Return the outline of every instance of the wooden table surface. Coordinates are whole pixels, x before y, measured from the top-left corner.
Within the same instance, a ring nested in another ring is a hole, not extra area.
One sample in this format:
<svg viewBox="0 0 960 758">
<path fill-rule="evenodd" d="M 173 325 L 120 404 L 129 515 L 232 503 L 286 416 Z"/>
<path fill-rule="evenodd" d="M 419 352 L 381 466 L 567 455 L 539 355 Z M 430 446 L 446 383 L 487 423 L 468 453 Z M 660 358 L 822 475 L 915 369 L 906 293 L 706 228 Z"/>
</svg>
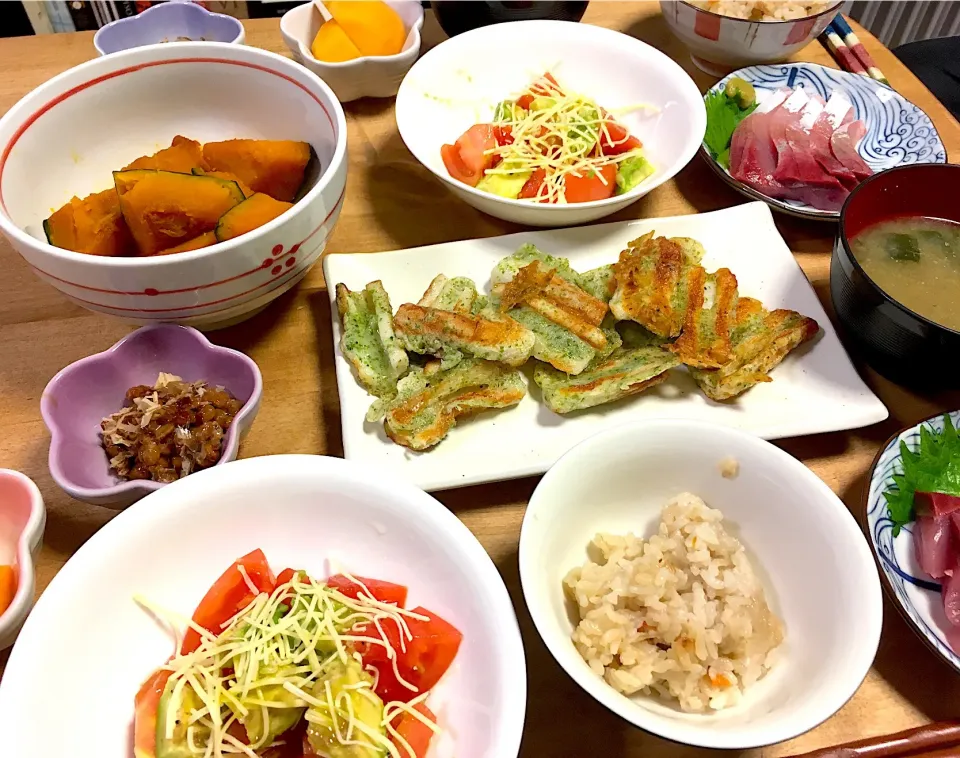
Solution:
<svg viewBox="0 0 960 758">
<path fill-rule="evenodd" d="M 114 512 L 74 501 L 54 486 L 47 469 L 48 434 L 39 415 L 39 399 L 46 382 L 64 365 L 110 346 L 132 328 L 111 318 L 87 312 L 35 277 L 4 239 L 0 244 L 0 379 L 0 466 L 23 471 L 37 482 L 47 503 L 48 523 L 38 566 L 38 594 L 67 560 Z M 588 697 L 557 666 L 536 634 L 522 598 L 517 568 L 517 542 L 525 504 L 538 480 L 531 478 L 440 493 L 438 497 L 465 522 L 486 548 L 504 577 L 516 606 L 527 654 L 529 692 L 523 758 L 582 758 L 587 755 L 657 758 L 702 755 L 711 751 L 673 744 L 629 726 Z M 258 418 L 241 450 L 242 457 L 280 453 L 342 454 L 329 305 L 320 265 L 316 265 L 301 284 L 252 320 L 214 335 L 216 341 L 249 354 L 264 371 L 264 402 Z M 395 128 L 392 100 L 371 100 L 346 105 L 350 162 L 346 202 L 327 252 L 372 252 L 515 232 L 521 227 L 487 217 L 455 199 L 406 150 Z M 789 755 L 861 737 L 883 734 L 955 715 L 960 705 L 960 679 L 922 644 L 886 599 L 883 634 L 874 667 L 853 699 L 823 726 L 791 742 L 748 754 L 768 756 Z M 865 378 L 891 410 L 888 421 L 866 429 L 781 441 L 779 445 L 811 467 L 858 516 L 865 475 L 879 445 L 899 428 L 946 409 L 960 407 L 960 397 L 915 395 L 864 370 Z M 30 90 L 62 71 L 95 56 L 91 33 L 0 40 L 0 110 L 5 111 Z M 683 215 L 729 207 L 745 200 L 719 181 L 698 157 L 674 179 L 608 220 Z M 716 80 L 694 68 L 683 46 L 669 32 L 655 3 L 593 2 L 583 21 L 620 30 L 658 47 L 683 65 L 703 90 Z M 953 159 L 960 155 L 960 126 L 922 84 L 869 33 L 857 28 L 859 36 L 896 89 L 930 115 Z M 776 223 L 829 311 L 828 272 L 833 226 L 778 216 Z M 286 54 L 276 19 L 246 22 L 248 44 Z M 795 58 L 835 66 L 826 50 L 814 41 Z M 425 46 L 437 45 L 444 35 L 428 17 Z M 7 657 L 0 653 L 0 672 Z"/>
</svg>

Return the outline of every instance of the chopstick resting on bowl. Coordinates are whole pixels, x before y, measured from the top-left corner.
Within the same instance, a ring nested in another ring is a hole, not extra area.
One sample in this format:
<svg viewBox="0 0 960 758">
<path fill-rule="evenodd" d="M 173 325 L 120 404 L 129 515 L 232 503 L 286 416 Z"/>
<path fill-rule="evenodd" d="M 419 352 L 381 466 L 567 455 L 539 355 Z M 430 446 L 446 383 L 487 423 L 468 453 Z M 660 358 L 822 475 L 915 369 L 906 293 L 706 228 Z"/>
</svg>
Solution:
<svg viewBox="0 0 960 758">
<path fill-rule="evenodd" d="M 890 87 L 889 82 L 841 14 L 837 15 L 821 36 L 823 41 L 842 68 L 848 72 L 869 77 Z"/>
<path fill-rule="evenodd" d="M 897 733 L 848 743 L 795 756 L 792 758 L 946 758 L 960 754 L 960 721 L 940 721 Z"/>
</svg>

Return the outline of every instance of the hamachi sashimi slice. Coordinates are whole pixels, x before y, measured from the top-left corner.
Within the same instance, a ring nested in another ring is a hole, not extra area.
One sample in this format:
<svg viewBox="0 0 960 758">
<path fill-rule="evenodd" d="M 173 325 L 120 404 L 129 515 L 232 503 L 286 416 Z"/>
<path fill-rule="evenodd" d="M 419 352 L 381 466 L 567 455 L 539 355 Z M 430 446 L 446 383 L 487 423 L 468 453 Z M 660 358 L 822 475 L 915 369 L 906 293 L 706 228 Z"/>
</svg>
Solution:
<svg viewBox="0 0 960 758">
<path fill-rule="evenodd" d="M 935 579 L 941 579 L 954 569 L 958 563 L 955 546 L 956 537 L 953 533 L 953 527 L 950 517 L 937 518 L 926 516 L 917 517 L 914 528 L 914 537 L 916 556 L 921 568 L 926 574 Z"/>
</svg>

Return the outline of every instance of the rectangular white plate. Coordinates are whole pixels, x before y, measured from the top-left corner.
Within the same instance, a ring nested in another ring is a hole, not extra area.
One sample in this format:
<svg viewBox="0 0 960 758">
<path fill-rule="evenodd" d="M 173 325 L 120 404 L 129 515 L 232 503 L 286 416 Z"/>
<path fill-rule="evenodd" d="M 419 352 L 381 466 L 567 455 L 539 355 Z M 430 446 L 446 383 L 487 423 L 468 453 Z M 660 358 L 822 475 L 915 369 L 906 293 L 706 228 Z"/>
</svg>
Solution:
<svg viewBox="0 0 960 758">
<path fill-rule="evenodd" d="M 324 259 L 324 272 L 331 299 L 345 457 L 385 469 L 429 491 L 537 474 L 546 471 L 565 451 L 596 432 L 631 420 L 667 417 L 697 418 L 748 430 L 768 440 L 865 426 L 887 418 L 887 409 L 858 376 L 813 290 L 775 226 L 768 206 L 758 202 L 710 213 L 545 231 L 537 231 L 374 254 L 330 255 Z M 815 318 L 823 332 L 811 343 L 799 348 L 771 373 L 774 381 L 757 385 L 735 401 L 717 404 L 702 395 L 684 369 L 675 369 L 666 383 L 638 396 L 561 418 L 536 400 L 539 392 L 524 368 L 533 393 L 512 409 L 484 413 L 461 423 L 433 450 L 419 454 L 388 441 L 381 424 L 365 424 L 364 417 L 372 399 L 356 382 L 339 346 L 341 331 L 334 300 L 335 285 L 341 282 L 354 291 L 380 278 L 395 309 L 404 302 L 417 302 L 435 274 L 471 277 L 484 292 L 489 289 L 489 275 L 496 263 L 526 241 L 551 254 L 569 258 L 574 268 L 581 271 L 615 261 L 627 242 L 653 229 L 658 235 L 693 237 L 707 249 L 703 264 L 710 271 L 727 266 L 738 278 L 740 295 L 759 298 L 768 309 L 787 308 Z"/>
</svg>

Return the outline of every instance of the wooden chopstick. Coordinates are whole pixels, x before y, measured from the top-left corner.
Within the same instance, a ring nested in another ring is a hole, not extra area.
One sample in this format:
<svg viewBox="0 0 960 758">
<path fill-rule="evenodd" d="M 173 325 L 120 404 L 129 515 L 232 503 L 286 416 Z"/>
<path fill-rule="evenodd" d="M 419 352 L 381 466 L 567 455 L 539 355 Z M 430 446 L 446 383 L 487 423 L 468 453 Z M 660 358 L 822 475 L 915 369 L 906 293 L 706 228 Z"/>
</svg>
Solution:
<svg viewBox="0 0 960 758">
<path fill-rule="evenodd" d="M 942 721 L 888 735 L 857 741 L 796 756 L 792 758 L 955 758 L 960 755 L 960 721 Z"/>
<path fill-rule="evenodd" d="M 844 55 L 839 48 L 835 49 L 838 40 L 849 52 L 851 57 L 857 61 L 857 68 L 848 68 L 852 73 L 862 73 L 888 86 L 889 82 L 883 73 L 876 65 L 872 58 L 846 20 L 841 14 L 837 14 L 826 30 L 828 48 L 838 57 Z M 845 61 L 841 61 L 842 65 L 849 64 Z"/>
<path fill-rule="evenodd" d="M 821 35 L 824 43 L 843 70 L 859 75 L 870 76 L 853 52 L 845 43 L 832 21 Z"/>
</svg>

